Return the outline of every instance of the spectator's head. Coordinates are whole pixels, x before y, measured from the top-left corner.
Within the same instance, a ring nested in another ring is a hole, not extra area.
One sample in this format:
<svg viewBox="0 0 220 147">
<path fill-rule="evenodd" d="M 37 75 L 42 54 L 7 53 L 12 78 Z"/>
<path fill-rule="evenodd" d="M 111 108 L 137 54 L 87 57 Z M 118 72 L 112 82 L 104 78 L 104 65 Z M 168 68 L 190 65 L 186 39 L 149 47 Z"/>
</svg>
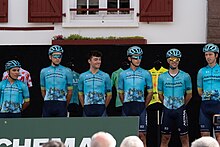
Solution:
<svg viewBox="0 0 220 147">
<path fill-rule="evenodd" d="M 120 146 L 121 147 L 144 147 L 144 145 L 142 141 L 141 141 L 139 137 L 135 136 L 129 136 L 125 138 L 124 138 Z"/>
<path fill-rule="evenodd" d="M 217 140 L 213 138 L 208 136 L 204 136 L 206 137 L 202 137 L 198 139 L 196 139 L 196 140 L 192 142 L 191 147 L 219 147 L 219 145 L 217 141 L 215 141 Z"/>
<path fill-rule="evenodd" d="M 116 141 L 113 136 L 109 133 L 105 132 L 98 132 L 94 134 L 91 139 L 91 147 L 115 147 L 116 145 Z"/>
<path fill-rule="evenodd" d="M 44 144 L 43 145 L 42 147 L 65 147 L 65 146 L 62 142 L 56 141 L 50 141 Z"/>
</svg>

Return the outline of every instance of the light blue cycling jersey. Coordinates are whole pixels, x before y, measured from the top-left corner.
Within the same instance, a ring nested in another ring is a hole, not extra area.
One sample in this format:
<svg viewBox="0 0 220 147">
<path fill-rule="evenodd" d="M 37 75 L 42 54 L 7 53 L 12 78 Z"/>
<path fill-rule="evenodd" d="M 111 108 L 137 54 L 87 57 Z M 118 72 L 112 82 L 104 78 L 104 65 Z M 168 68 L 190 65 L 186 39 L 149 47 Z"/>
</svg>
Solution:
<svg viewBox="0 0 220 147">
<path fill-rule="evenodd" d="M 80 74 L 74 71 L 72 71 L 73 79 L 73 90 L 72 99 L 71 97 L 70 103 L 74 103 L 79 104 L 78 93 L 78 84 L 79 76 Z"/>
<path fill-rule="evenodd" d="M 124 103 L 127 102 L 137 101 L 138 102 L 145 102 L 145 98 L 144 93 L 146 87 L 148 92 L 152 92 L 152 87 L 153 89 L 152 82 L 152 77 L 149 71 L 145 70 L 140 67 L 139 67 L 135 70 L 133 70 L 130 68 L 121 72 L 119 76 L 118 85 L 118 92 L 120 93 L 124 93 Z"/>
<path fill-rule="evenodd" d="M 105 96 L 107 93 L 107 95 L 111 94 L 112 89 L 110 76 L 106 73 L 100 70 L 96 73 L 94 75 L 90 70 L 81 74 L 80 75 L 78 85 L 79 94 L 83 94 L 84 96 L 84 105 L 99 104 L 105 104 Z"/>
<path fill-rule="evenodd" d="M 192 93 L 192 87 L 191 78 L 189 74 L 180 70 L 179 71 L 175 77 L 174 75 L 174 77 L 169 74 L 169 71 L 166 72 L 161 74 L 158 79 L 158 93 L 164 95 L 164 99 L 163 103 L 166 108 L 171 109 L 177 109 L 184 105 L 184 95 L 187 93 Z"/>
<path fill-rule="evenodd" d="M 197 76 L 197 88 L 202 90 L 203 92 L 202 97 L 202 101 L 207 100 L 213 100 L 220 101 L 220 67 L 217 63 L 214 67 L 207 66 L 200 69 Z"/>
<path fill-rule="evenodd" d="M 73 80 L 72 71 L 68 68 L 61 65 L 57 65 L 59 66 L 50 66 L 41 70 L 40 77 L 40 82 L 41 88 L 42 90 L 46 90 L 46 94 L 44 98 L 45 101 L 55 100 L 62 101 L 66 101 L 67 90 L 72 90 L 73 88 Z"/>
<path fill-rule="evenodd" d="M 0 84 L 1 93 L 0 94 L 1 99 L 0 100 L 0 112 L 3 113 L 20 113 L 22 109 L 22 104 L 25 102 L 29 102 L 30 100 L 30 98 L 28 88 L 26 84 L 18 80 L 15 80 L 13 84 L 10 84 L 10 83 L 7 78 L 6 80 L 1 81 Z"/>
</svg>

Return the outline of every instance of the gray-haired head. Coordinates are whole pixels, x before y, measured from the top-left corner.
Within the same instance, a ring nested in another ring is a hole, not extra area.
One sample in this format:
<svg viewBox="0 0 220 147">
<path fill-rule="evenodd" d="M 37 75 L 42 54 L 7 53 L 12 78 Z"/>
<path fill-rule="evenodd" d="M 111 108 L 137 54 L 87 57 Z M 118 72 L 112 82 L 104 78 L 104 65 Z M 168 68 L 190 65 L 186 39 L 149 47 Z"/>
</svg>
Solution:
<svg viewBox="0 0 220 147">
<path fill-rule="evenodd" d="M 115 147 L 116 145 L 116 141 L 112 135 L 110 133 L 104 132 L 100 131 L 102 132 L 98 132 L 93 135 L 91 139 L 91 147 Z"/>
<path fill-rule="evenodd" d="M 205 137 L 200 137 L 202 138 L 196 139 L 196 140 L 192 142 L 191 147 L 219 147 L 219 145 L 216 139 L 213 138 L 209 136 L 203 136 Z"/>
<path fill-rule="evenodd" d="M 121 147 L 144 147 L 144 145 L 142 141 L 141 141 L 139 137 L 135 136 L 127 136 L 129 137 L 125 137 L 122 142 L 120 146 Z"/>
</svg>

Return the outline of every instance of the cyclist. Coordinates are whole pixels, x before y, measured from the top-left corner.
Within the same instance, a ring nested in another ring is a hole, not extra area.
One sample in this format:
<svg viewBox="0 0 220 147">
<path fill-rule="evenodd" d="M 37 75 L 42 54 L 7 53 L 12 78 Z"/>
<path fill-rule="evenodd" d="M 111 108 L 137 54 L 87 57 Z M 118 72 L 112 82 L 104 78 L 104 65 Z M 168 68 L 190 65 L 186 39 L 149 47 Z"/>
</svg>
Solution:
<svg viewBox="0 0 220 147">
<path fill-rule="evenodd" d="M 90 65 L 90 69 L 87 71 L 81 74 L 80 75 L 78 83 L 79 97 L 80 102 L 83 108 L 83 116 L 89 116 L 87 117 L 93 116 L 97 117 L 98 116 L 106 116 L 106 108 L 110 102 L 112 96 L 112 92 L 111 81 L 110 76 L 106 73 L 100 70 L 102 53 L 96 50 L 92 50 L 88 55 L 88 62 Z"/>
<path fill-rule="evenodd" d="M 166 54 L 167 61 L 169 65 L 169 70 L 159 75 L 158 82 L 158 89 L 159 97 L 164 106 L 162 114 L 162 118 L 161 131 L 162 135 L 161 142 L 161 147 L 168 147 L 168 144 L 170 140 L 172 131 L 174 130 L 174 126 L 177 126 L 179 132 L 180 138 L 182 145 L 182 147 L 189 147 L 188 126 L 188 120 L 185 106 L 190 100 L 192 96 L 192 87 L 191 78 L 189 74 L 183 71 L 178 68 L 180 59 L 182 55 L 181 56 L 181 52 L 177 49 L 170 49 Z"/>
<path fill-rule="evenodd" d="M 1 88 L 0 97 L 0 117 L 3 118 L 14 118 L 21 117 L 21 112 L 27 108 L 30 102 L 29 92 L 28 89 L 27 85 L 22 82 L 18 80 L 19 72 L 21 66 L 19 62 L 16 60 L 9 60 L 5 65 L 5 69 L 8 73 L 8 79 L 6 79 L 0 82 L 0 90 Z"/>
<path fill-rule="evenodd" d="M 43 117 L 66 117 L 67 115 L 67 107 L 70 101 L 72 94 L 73 86 L 73 82 L 72 71 L 68 68 L 61 65 L 60 64 L 60 63 L 62 59 L 63 52 L 64 52 L 61 46 L 55 45 L 50 47 L 48 52 L 49 56 L 49 58 L 51 61 L 51 66 L 42 69 L 40 73 L 40 77 L 41 93 L 44 99 L 43 112 Z"/>
<path fill-rule="evenodd" d="M 216 138 L 220 145 L 220 125 L 219 123 L 213 124 L 213 116 L 216 114 L 220 114 L 220 66 L 216 63 L 218 56 L 219 52 L 219 48 L 217 45 L 209 43 L 210 44 L 206 44 L 203 48 L 203 52 L 205 53 L 205 58 L 208 64 L 208 65 L 200 69 L 197 76 L 197 85 L 198 93 L 202 98 L 202 100 L 200 108 L 200 120 L 199 118 L 200 124 L 200 128 L 201 136 L 210 136 L 210 133 L 214 127 L 214 129 Z"/>
<path fill-rule="evenodd" d="M 121 101 L 123 103 L 122 110 L 122 115 L 125 116 L 138 116 L 140 117 L 139 122 L 139 136 L 140 138 L 143 142 L 146 147 L 146 107 L 149 103 L 151 99 L 153 94 L 152 89 L 152 77 L 149 71 L 145 70 L 140 67 L 141 60 L 142 58 L 143 52 L 141 48 L 137 46 L 132 46 L 127 50 L 127 54 L 128 60 L 130 63 L 130 67 L 120 73 L 118 81 L 118 90 Z M 145 99 L 145 93 L 144 92 L 146 87 L 148 93 Z"/>
<path fill-rule="evenodd" d="M 29 88 L 33 86 L 32 83 L 31 77 L 29 72 L 21 67 L 20 67 L 18 79 L 19 80 L 25 83 L 25 85 L 26 83 Z M 4 80 L 8 78 L 8 73 L 6 70 L 3 74 L 2 80 Z"/>
<path fill-rule="evenodd" d="M 115 116 L 121 116 L 122 114 L 121 115 L 122 109 L 122 105 L 119 95 L 119 93 L 117 92 L 118 88 L 118 79 L 121 72 L 129 67 L 129 64 L 126 57 L 126 61 L 125 59 L 121 64 L 120 68 L 113 72 L 111 76 L 112 85 L 116 92 L 118 93 L 116 93 L 115 102 L 115 108 L 116 108 L 115 112 Z"/>
<path fill-rule="evenodd" d="M 79 76 L 80 74 L 76 72 L 73 70 L 72 69 L 73 79 L 73 92 L 72 97 L 68 106 L 68 110 L 70 118 L 71 117 L 80 117 L 81 115 L 81 110 L 79 105 L 78 90 L 78 84 Z"/>
</svg>

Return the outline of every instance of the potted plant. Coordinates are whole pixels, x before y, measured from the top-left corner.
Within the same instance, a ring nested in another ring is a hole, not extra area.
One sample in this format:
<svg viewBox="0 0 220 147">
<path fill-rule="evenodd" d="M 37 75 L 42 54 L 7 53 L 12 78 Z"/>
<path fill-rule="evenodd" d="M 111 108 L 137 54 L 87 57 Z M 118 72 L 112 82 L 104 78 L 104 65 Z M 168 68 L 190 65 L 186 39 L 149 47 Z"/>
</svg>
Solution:
<svg viewBox="0 0 220 147">
<path fill-rule="evenodd" d="M 143 38 L 145 37 L 140 36 L 122 37 L 116 37 L 112 36 L 106 37 L 97 37 L 93 38 L 89 37 L 84 37 L 80 35 L 76 34 L 73 34 L 67 37 L 64 37 L 61 35 L 54 36 L 52 40 L 52 45 L 87 45 L 107 45 L 124 44 L 124 45 L 131 44 L 147 44 L 147 40 Z"/>
</svg>

